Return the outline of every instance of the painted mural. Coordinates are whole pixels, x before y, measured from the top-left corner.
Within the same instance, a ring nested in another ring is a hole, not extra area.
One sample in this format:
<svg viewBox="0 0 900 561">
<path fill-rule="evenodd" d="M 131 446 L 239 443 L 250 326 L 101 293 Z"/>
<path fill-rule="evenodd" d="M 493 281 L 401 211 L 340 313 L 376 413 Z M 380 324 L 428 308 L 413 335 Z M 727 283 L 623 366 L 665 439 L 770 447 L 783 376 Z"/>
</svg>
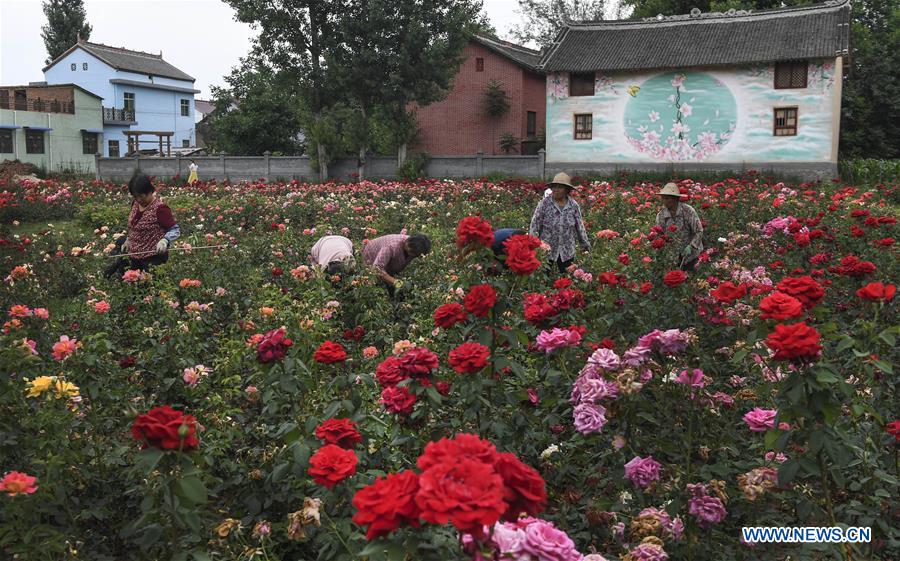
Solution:
<svg viewBox="0 0 900 561">
<path fill-rule="evenodd" d="M 694 69 L 648 73 L 596 74 L 594 96 L 569 96 L 567 73 L 549 74 L 547 82 L 547 160 L 553 162 L 637 163 L 736 162 L 831 162 L 834 157 L 833 145 L 839 110 L 835 61 L 810 61 L 807 89 L 774 89 L 774 65 L 757 65 L 729 68 Z M 798 135 L 774 137 L 774 111 L 778 107 L 798 107 Z M 592 113 L 592 140 L 573 139 L 574 114 Z"/>
</svg>

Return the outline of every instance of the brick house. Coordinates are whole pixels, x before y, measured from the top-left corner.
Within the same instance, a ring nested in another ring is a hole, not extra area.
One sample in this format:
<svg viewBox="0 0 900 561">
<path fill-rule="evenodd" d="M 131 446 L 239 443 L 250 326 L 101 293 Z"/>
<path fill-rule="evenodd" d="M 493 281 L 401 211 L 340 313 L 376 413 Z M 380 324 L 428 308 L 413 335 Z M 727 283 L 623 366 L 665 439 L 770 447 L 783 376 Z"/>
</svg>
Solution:
<svg viewBox="0 0 900 561">
<path fill-rule="evenodd" d="M 463 52 L 463 60 L 450 92 L 444 100 L 413 109 L 416 113 L 419 126 L 419 135 L 413 148 L 436 155 L 472 155 L 480 151 L 486 154 L 502 154 L 499 140 L 502 134 L 510 133 L 522 141 L 515 153 L 536 153 L 539 138 L 543 133 L 545 118 L 545 78 L 537 69 L 541 56 L 539 52 L 507 42 L 482 36 L 474 36 Z M 495 80 L 499 83 L 508 96 L 510 110 L 502 117 L 494 119 L 487 115 L 483 107 L 483 97 L 488 84 Z"/>
</svg>

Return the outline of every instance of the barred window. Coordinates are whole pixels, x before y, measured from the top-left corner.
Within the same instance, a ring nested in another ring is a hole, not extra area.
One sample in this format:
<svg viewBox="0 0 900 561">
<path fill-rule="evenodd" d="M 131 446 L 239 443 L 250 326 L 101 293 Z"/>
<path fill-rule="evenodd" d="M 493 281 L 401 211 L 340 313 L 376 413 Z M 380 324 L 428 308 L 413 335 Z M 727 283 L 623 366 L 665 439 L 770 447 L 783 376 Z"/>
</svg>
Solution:
<svg viewBox="0 0 900 561">
<path fill-rule="evenodd" d="M 118 140 L 108 140 L 108 154 L 110 158 L 116 158 L 120 157 L 120 153 L 119 142 Z"/>
<path fill-rule="evenodd" d="M 576 114 L 574 117 L 574 139 L 579 140 L 592 138 L 592 114 Z"/>
<path fill-rule="evenodd" d="M 774 136 L 793 136 L 797 135 L 798 111 L 798 107 L 785 107 L 781 108 L 775 108 L 774 113 Z"/>
<path fill-rule="evenodd" d="M 476 58 L 476 71 L 479 72 L 483 72 L 484 70 L 484 59 L 480 57 Z"/>
<path fill-rule="evenodd" d="M 96 154 L 98 150 L 98 133 L 82 132 L 83 150 L 83 154 L 90 155 Z"/>
<path fill-rule="evenodd" d="M 14 130 L 8 129 L 0 129 L 0 153 L 13 153 L 13 148 Z"/>
<path fill-rule="evenodd" d="M 26 148 L 26 153 L 31 154 L 44 154 L 44 131 L 26 130 L 25 132 Z"/>
<path fill-rule="evenodd" d="M 807 88 L 808 65 L 807 61 L 794 61 L 792 62 L 780 62 L 775 64 L 775 70 L 774 85 L 775 89 Z"/>
</svg>

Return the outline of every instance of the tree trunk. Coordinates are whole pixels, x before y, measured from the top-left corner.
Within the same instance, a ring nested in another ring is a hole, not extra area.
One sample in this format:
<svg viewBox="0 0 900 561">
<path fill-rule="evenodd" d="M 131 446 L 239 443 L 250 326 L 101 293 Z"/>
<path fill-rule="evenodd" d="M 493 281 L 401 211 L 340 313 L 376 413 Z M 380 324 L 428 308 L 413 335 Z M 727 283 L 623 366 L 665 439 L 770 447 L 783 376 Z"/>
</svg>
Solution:
<svg viewBox="0 0 900 561">
<path fill-rule="evenodd" d="M 407 143 L 403 142 L 398 149 L 398 168 L 403 166 L 407 158 Z"/>
<path fill-rule="evenodd" d="M 327 160 L 326 147 L 322 144 L 320 142 L 317 146 L 317 152 L 319 172 L 319 177 L 321 183 L 327 181 L 328 177 Z"/>
<path fill-rule="evenodd" d="M 361 146 L 359 151 L 358 162 L 358 180 L 363 182 L 365 173 L 367 146 Z"/>
</svg>

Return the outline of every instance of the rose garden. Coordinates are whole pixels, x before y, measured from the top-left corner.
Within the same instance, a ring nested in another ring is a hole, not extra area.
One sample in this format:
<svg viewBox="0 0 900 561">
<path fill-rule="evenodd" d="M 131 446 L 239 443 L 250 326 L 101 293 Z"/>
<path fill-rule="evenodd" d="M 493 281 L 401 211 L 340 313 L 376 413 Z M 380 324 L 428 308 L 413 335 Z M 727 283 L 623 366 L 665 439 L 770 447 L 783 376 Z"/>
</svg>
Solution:
<svg viewBox="0 0 900 561">
<path fill-rule="evenodd" d="M 499 269 L 489 248 L 493 228 L 525 227 L 546 185 L 519 181 L 441 181 L 309 184 L 293 182 L 162 184 L 158 191 L 178 218 L 182 233 L 169 263 L 108 280 L 101 275 L 114 241 L 123 231 L 131 200 L 123 184 L 92 182 L 20 181 L 0 185 L 0 302 L 4 316 L 0 344 L 0 558 L 23 560 L 450 560 L 590 561 L 896 559 L 900 556 L 898 457 L 900 401 L 897 391 L 897 184 L 796 184 L 750 175 L 713 182 L 681 180 L 678 188 L 703 219 L 705 248 L 695 273 L 676 272 L 670 233 L 654 227 L 660 183 L 628 178 L 583 182 L 577 192 L 593 247 L 560 277 L 547 273 L 542 244 L 526 236 L 509 246 L 508 269 Z M 402 231 L 427 233 L 434 249 L 403 272 L 404 284 L 392 298 L 368 271 L 330 278 L 308 267 L 312 242 L 325 233 L 345 234 L 360 249 L 368 238 Z M 872 541 L 858 544 L 765 544 L 741 540 L 742 526 L 870 526 Z"/>
</svg>

